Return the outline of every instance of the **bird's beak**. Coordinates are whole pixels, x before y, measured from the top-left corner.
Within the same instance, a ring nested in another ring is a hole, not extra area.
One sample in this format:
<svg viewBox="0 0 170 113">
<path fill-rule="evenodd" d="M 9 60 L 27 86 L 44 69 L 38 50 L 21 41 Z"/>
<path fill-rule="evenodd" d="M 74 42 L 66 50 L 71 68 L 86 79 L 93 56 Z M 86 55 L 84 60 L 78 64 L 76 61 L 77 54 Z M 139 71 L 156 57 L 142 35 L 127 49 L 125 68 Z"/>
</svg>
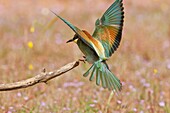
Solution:
<svg viewBox="0 0 170 113">
<path fill-rule="evenodd" d="M 66 43 L 73 42 L 75 40 L 71 39 L 66 42 Z"/>
</svg>

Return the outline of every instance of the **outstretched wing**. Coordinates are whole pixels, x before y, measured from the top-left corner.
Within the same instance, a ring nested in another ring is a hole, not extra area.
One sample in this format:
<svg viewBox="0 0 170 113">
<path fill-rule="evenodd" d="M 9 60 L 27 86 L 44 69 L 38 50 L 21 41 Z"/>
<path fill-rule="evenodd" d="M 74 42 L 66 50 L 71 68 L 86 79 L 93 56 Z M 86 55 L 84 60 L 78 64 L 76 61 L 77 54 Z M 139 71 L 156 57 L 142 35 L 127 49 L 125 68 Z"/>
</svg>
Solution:
<svg viewBox="0 0 170 113">
<path fill-rule="evenodd" d="M 122 0 L 117 0 L 109 7 L 101 18 L 102 19 L 97 19 L 95 25 L 95 30 L 92 36 L 101 42 L 105 50 L 105 55 L 106 57 L 110 57 L 117 49 L 120 43 L 122 35 L 123 24 L 124 20 L 124 10 Z"/>
<path fill-rule="evenodd" d="M 65 23 L 77 34 L 78 34 L 82 41 L 94 50 L 97 54 L 99 56 L 105 57 L 104 49 L 101 43 L 97 40 L 92 37 L 88 32 L 84 30 L 80 30 L 80 29 L 73 25 L 69 22 L 52 11 L 51 12 L 53 13 Z"/>
</svg>

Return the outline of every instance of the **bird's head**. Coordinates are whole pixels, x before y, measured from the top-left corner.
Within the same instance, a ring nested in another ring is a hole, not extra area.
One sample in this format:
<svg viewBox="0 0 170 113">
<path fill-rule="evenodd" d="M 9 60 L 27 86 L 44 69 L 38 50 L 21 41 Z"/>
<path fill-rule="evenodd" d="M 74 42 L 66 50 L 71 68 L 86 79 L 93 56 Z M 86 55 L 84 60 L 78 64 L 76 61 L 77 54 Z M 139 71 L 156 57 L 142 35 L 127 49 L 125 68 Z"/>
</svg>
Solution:
<svg viewBox="0 0 170 113">
<path fill-rule="evenodd" d="M 73 38 L 67 41 L 66 43 L 73 42 L 77 43 L 78 39 L 79 38 L 77 34 L 75 34 Z"/>
</svg>

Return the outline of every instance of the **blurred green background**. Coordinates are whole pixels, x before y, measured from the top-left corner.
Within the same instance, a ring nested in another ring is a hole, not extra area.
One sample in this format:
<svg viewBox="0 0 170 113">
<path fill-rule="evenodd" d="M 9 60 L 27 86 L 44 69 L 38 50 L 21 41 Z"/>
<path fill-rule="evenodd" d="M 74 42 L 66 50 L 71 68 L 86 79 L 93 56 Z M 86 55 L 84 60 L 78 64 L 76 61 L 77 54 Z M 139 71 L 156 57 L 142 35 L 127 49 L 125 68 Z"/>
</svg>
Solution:
<svg viewBox="0 0 170 113">
<path fill-rule="evenodd" d="M 75 44 L 66 44 L 65 42 L 74 36 L 74 33 L 64 23 L 57 19 L 49 10 L 49 8 L 81 29 L 85 29 L 91 33 L 93 32 L 95 20 L 101 16 L 114 1 L 114 0 L 51 0 L 38 0 L 34 1 L 28 0 L 1 0 L 0 3 L 0 83 L 6 83 L 18 81 L 32 77 L 41 72 L 44 67 L 49 71 L 56 69 L 66 64 L 81 58 L 83 55 Z M 145 0 L 141 1 L 137 0 L 124 0 L 125 14 L 125 21 L 122 40 L 119 48 L 108 62 L 111 70 L 123 83 L 123 89 L 119 96 L 114 95 L 109 106 L 108 111 L 110 113 L 170 113 L 170 6 L 170 0 Z M 5 113 L 11 113 L 15 112 L 20 113 L 73 113 L 103 113 L 105 109 L 110 92 L 109 91 L 95 85 L 95 82 L 91 82 L 86 78 L 81 75 L 88 69 L 90 65 L 82 63 L 79 67 L 65 74 L 64 76 L 56 78 L 46 84 L 39 84 L 35 86 L 19 90 L 7 92 L 0 92 L 0 112 Z"/>
</svg>

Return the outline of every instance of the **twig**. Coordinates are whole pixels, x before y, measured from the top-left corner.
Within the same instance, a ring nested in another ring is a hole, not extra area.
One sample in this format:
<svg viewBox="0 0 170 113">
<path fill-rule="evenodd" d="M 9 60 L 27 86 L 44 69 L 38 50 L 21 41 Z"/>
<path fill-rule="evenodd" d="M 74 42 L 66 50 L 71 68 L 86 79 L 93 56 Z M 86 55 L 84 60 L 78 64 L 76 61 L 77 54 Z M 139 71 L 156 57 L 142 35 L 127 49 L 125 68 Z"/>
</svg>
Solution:
<svg viewBox="0 0 170 113">
<path fill-rule="evenodd" d="M 109 96 L 109 100 L 108 98 L 107 104 L 105 109 L 105 113 L 108 113 L 108 109 L 110 105 L 111 100 L 114 94 L 114 90 L 113 92 L 112 90 Z"/>
<path fill-rule="evenodd" d="M 18 89 L 25 88 L 35 85 L 39 83 L 45 83 L 50 80 L 63 74 L 71 70 L 79 65 L 79 61 L 75 61 L 73 62 L 68 64 L 60 68 L 60 69 L 49 72 L 45 72 L 45 71 L 31 78 L 17 82 L 4 84 L 0 84 L 0 91 L 7 91 L 14 90 Z"/>
</svg>

